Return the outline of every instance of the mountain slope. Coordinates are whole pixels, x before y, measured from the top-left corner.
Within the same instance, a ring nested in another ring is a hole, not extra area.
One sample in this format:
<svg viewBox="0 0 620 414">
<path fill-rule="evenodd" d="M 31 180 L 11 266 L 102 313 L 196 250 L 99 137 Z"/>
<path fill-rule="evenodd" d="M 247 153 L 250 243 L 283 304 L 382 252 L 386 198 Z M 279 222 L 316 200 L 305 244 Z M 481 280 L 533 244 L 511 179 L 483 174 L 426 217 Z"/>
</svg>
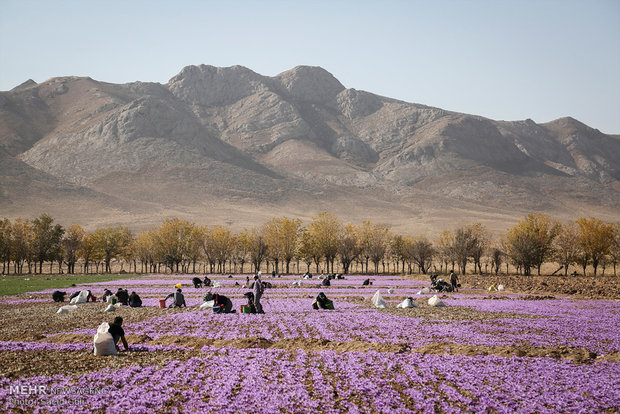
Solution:
<svg viewBox="0 0 620 414">
<path fill-rule="evenodd" d="M 300 66 L 270 78 L 240 66 L 224 68 L 203 65 L 186 67 L 165 85 L 139 82 L 118 85 L 77 77 L 54 78 L 39 84 L 30 80 L 8 92 L 0 92 L 0 153 L 4 159 L 0 171 L 0 212 L 6 216 L 35 215 L 53 208 L 60 220 L 72 220 L 71 206 L 88 205 L 93 223 L 125 222 L 142 228 L 156 223 L 163 217 L 174 214 L 200 222 L 231 222 L 236 227 L 257 224 L 274 215 L 287 214 L 307 218 L 321 210 L 330 210 L 353 222 L 371 218 L 415 233 L 414 225 L 425 231 L 446 228 L 457 222 L 481 220 L 494 229 L 502 229 L 527 212 L 540 211 L 565 219 L 587 214 L 613 220 L 620 218 L 620 138 L 604 134 L 568 117 L 540 125 L 530 120 L 509 122 L 456 113 L 346 88 L 333 75 L 319 67 Z M 72 196 L 59 197 L 63 190 Z"/>
</svg>

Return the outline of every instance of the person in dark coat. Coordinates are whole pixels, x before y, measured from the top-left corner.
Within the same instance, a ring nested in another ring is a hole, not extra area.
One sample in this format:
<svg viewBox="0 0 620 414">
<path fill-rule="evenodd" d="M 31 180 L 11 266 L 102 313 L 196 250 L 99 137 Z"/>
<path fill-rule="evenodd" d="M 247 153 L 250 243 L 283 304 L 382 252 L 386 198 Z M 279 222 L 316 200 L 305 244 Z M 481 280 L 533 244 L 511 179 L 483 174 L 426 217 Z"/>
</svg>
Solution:
<svg viewBox="0 0 620 414">
<path fill-rule="evenodd" d="M 121 303 L 123 305 L 128 306 L 129 297 L 128 292 L 128 291 L 121 288 L 119 288 L 116 294 L 119 303 Z"/>
<path fill-rule="evenodd" d="M 204 296 L 203 300 L 206 302 L 213 300 L 214 302 L 212 310 L 213 310 L 213 313 L 236 313 L 232 309 L 233 305 L 231 300 L 227 297 L 216 293 L 216 294 L 209 293 Z"/>
<path fill-rule="evenodd" d="M 318 296 L 316 298 L 312 305 L 313 309 L 317 310 L 320 309 L 334 309 L 333 302 L 334 301 L 329 300 L 323 292 L 320 292 Z"/>
<path fill-rule="evenodd" d="M 450 281 L 452 288 L 453 291 L 458 291 L 458 277 L 454 271 L 453 269 L 450 273 Z"/>
<path fill-rule="evenodd" d="M 109 328 L 108 332 L 112 335 L 113 340 L 116 347 L 117 351 L 121 351 L 118 344 L 119 340 L 122 341 L 126 351 L 128 351 L 129 347 L 125 338 L 125 334 L 123 329 L 121 326 L 123 322 L 123 317 L 118 316 L 114 319 L 113 323 L 109 324 Z"/>
<path fill-rule="evenodd" d="M 65 298 L 66 292 L 58 291 L 54 291 L 52 295 L 54 302 L 64 302 L 65 300 Z"/>
<path fill-rule="evenodd" d="M 141 307 L 142 305 L 142 301 L 138 294 L 136 292 L 132 292 L 130 296 L 129 297 L 128 302 L 130 307 Z"/>
<path fill-rule="evenodd" d="M 202 280 L 200 278 L 196 277 L 195 276 L 192 280 L 193 283 L 195 288 L 201 288 L 203 284 Z"/>
<path fill-rule="evenodd" d="M 212 286 L 210 285 L 212 284 L 210 279 L 206 276 L 205 276 L 203 284 L 206 287 Z"/>
</svg>

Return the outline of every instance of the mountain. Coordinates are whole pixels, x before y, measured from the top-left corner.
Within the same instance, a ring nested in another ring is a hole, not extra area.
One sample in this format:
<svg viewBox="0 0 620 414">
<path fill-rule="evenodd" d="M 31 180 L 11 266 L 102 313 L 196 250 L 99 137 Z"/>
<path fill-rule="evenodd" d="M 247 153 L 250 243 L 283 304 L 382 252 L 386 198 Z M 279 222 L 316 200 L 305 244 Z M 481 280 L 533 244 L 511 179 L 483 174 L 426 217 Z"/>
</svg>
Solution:
<svg viewBox="0 0 620 414">
<path fill-rule="evenodd" d="M 202 65 L 186 67 L 166 84 L 136 82 L 118 85 L 81 77 L 57 77 L 39 84 L 30 79 L 12 90 L 0 93 L 0 217 L 35 216 L 47 211 L 63 224 L 79 223 L 91 229 L 99 225 L 125 224 L 139 231 L 157 224 L 165 217 L 175 216 L 206 224 L 227 224 L 236 229 L 259 224 L 278 214 L 308 219 L 321 210 L 333 211 L 344 221 L 384 222 L 403 233 L 427 233 L 479 220 L 499 232 L 530 212 L 543 212 L 563 220 L 592 215 L 615 222 L 620 216 L 620 140 L 567 117 L 539 125 L 531 120 L 506 122 L 391 99 L 355 89 L 347 89 L 333 75 L 320 67 L 300 66 L 270 78 L 240 66 L 224 68 Z"/>
</svg>

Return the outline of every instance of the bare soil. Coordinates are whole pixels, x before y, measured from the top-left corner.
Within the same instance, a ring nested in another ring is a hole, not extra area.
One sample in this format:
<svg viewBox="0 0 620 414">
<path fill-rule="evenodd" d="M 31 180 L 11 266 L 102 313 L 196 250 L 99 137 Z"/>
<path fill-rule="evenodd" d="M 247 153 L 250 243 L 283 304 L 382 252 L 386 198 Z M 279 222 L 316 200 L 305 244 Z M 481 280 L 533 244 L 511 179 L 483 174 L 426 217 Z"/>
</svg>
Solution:
<svg viewBox="0 0 620 414">
<path fill-rule="evenodd" d="M 460 281 L 464 288 L 485 289 L 492 285 L 503 284 L 507 292 L 535 294 L 541 296 L 555 295 L 572 296 L 589 299 L 605 299 L 620 300 L 620 277 L 608 276 L 553 276 L 487 275 L 459 275 Z"/>
</svg>

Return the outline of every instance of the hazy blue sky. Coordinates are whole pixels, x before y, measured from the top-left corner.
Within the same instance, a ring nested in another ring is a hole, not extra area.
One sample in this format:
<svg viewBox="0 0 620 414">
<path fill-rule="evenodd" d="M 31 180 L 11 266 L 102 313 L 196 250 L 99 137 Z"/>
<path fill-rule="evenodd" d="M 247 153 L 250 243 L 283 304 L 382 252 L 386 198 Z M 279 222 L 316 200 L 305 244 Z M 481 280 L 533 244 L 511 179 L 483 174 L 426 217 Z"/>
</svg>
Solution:
<svg viewBox="0 0 620 414">
<path fill-rule="evenodd" d="M 541 123 L 568 115 L 607 133 L 620 133 L 620 0 L 548 1 L 543 0 L 395 1 L 155 1 L 64 1 L 0 0 L 0 90 L 8 90 L 31 78 L 39 83 L 55 76 L 80 75 L 117 84 L 139 80 L 165 83 L 186 65 L 203 63 L 218 66 L 243 65 L 261 74 L 272 76 L 298 65 L 322 66 L 347 86 L 407 101 L 504 120 L 532 119 Z"/>
</svg>

